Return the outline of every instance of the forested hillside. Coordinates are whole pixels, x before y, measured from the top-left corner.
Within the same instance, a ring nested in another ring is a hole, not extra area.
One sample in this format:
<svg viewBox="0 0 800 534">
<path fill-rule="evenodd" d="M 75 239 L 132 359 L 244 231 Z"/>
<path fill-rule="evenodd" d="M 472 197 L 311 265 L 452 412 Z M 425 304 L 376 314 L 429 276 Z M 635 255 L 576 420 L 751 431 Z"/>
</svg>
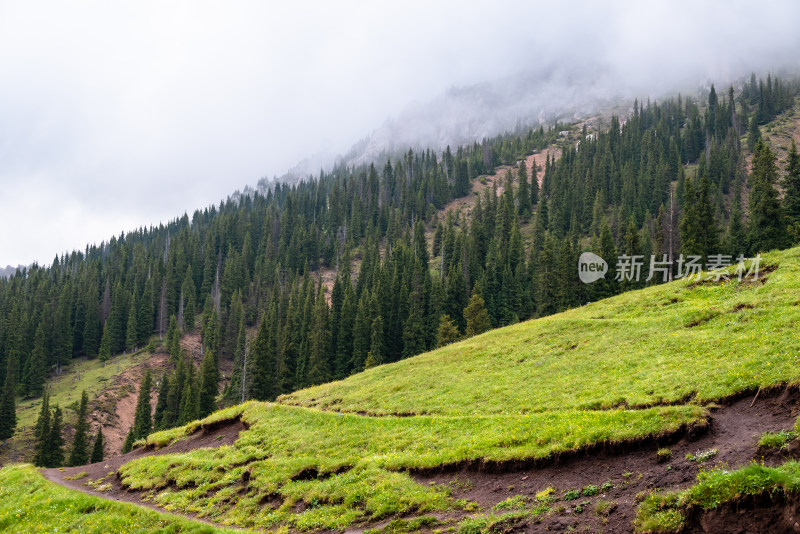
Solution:
<svg viewBox="0 0 800 534">
<path fill-rule="evenodd" d="M 581 250 L 595 250 L 614 268 L 618 255 L 688 254 L 747 254 L 792 244 L 800 233 L 800 159 L 793 148 L 784 169 L 777 169 L 772 149 L 760 139 L 760 127 L 794 104 L 799 84 L 768 77 L 764 82 L 752 78 L 737 95 L 732 88 L 720 97 L 713 87 L 702 103 L 680 97 L 660 103 L 635 104 L 629 117 L 613 117 L 607 131 L 580 131 L 578 144 L 563 140 L 562 156 L 539 169 L 529 169 L 519 160 L 558 141 L 563 125 L 500 136 L 444 153 L 410 152 L 382 164 L 333 170 L 296 186 L 277 185 L 265 195 L 243 196 L 154 228 L 144 228 L 55 259 L 50 267 L 35 266 L 0 281 L 0 368 L 4 379 L 0 393 L 0 440 L 14 435 L 16 398 L 42 396 L 47 378 L 77 357 L 104 358 L 163 339 L 170 351 L 173 372 L 161 382 L 155 427 L 167 428 L 208 414 L 214 407 L 219 359 L 234 361 L 233 374 L 224 394 L 227 403 L 249 398 L 266 399 L 420 353 L 467 335 L 537 316 L 543 316 L 639 286 L 646 282 L 604 280 L 587 287 L 578 282 L 576 264 Z M 501 165 L 519 165 L 501 188 L 486 188 L 469 214 L 442 211 L 450 200 L 471 194 L 472 182 Z M 204 361 L 199 371 L 176 342 L 181 332 L 197 329 L 202 333 Z M 331 288 L 323 286 L 319 273 L 325 269 L 337 273 Z"/>
</svg>

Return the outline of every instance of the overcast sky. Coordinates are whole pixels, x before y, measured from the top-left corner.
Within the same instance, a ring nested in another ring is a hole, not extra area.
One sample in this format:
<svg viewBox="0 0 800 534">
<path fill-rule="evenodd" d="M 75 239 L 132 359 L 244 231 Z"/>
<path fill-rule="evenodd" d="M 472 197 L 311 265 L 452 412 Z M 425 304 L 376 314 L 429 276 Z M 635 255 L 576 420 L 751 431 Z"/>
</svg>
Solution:
<svg viewBox="0 0 800 534">
<path fill-rule="evenodd" d="M 570 66 L 599 65 L 623 84 L 644 92 L 657 90 L 657 85 L 725 78 L 755 68 L 768 68 L 800 58 L 800 5 L 796 2 L 710 2 L 703 7 L 694 2 L 508 2 L 428 1 L 298 2 L 188 1 L 146 2 L 0 0 L 0 265 L 50 261 L 56 255 L 143 225 L 156 224 L 215 202 L 263 176 L 280 175 L 304 157 L 320 152 L 340 153 L 411 102 L 429 101 L 450 87 L 495 80 L 553 61 Z"/>
</svg>

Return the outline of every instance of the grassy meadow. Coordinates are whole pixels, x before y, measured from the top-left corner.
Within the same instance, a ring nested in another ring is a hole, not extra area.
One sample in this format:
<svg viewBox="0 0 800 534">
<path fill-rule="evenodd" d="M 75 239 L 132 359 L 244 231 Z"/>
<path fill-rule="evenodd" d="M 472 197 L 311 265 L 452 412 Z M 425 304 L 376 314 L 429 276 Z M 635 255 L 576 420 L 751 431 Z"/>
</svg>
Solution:
<svg viewBox="0 0 800 534">
<path fill-rule="evenodd" d="M 106 534 L 112 532 L 116 534 L 140 534 L 159 533 L 182 534 L 230 534 L 237 531 L 212 526 L 165 514 L 131 504 L 108 501 L 57 485 L 48 481 L 32 466 L 22 464 L 4 467 L 0 472 L 0 531 L 19 534 L 54 533 Z"/>
<path fill-rule="evenodd" d="M 208 421 L 152 435 L 146 441 L 161 447 L 215 420 L 241 417 L 249 427 L 232 446 L 131 461 L 120 469 L 124 485 L 147 492 L 153 502 L 169 510 L 196 513 L 223 523 L 274 529 L 335 529 L 401 515 L 470 508 L 472 504 L 452 499 L 447 486 L 421 486 L 408 472 L 464 462 L 526 460 L 544 458 L 597 443 L 611 443 L 663 434 L 708 417 L 702 403 L 747 390 L 796 380 L 800 366 L 800 345 L 795 336 L 800 319 L 799 249 L 763 255 L 761 266 L 774 269 L 755 282 L 734 280 L 697 284 L 681 281 L 633 292 L 561 314 L 504 328 L 402 362 L 381 366 L 342 381 L 297 392 L 272 403 L 251 402 L 213 414 Z"/>
</svg>

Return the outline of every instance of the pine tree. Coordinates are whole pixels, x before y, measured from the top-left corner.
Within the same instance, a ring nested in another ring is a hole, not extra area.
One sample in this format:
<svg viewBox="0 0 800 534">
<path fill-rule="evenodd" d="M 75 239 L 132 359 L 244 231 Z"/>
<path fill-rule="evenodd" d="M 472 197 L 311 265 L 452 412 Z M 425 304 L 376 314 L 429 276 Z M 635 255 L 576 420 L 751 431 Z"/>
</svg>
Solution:
<svg viewBox="0 0 800 534">
<path fill-rule="evenodd" d="M 104 457 L 104 439 L 101 426 L 98 430 L 96 438 L 94 443 L 90 460 L 91 463 L 95 463 L 103 461 Z"/>
<path fill-rule="evenodd" d="M 268 316 L 264 314 L 257 332 L 256 337 L 252 344 L 249 356 L 254 361 L 251 386 L 254 398 L 258 400 L 273 400 L 277 395 L 276 372 L 277 374 L 275 355 L 271 350 L 270 335 L 270 326 L 268 322 Z M 242 366 L 244 364 L 242 354 Z"/>
<path fill-rule="evenodd" d="M 135 298 L 132 298 L 127 320 L 126 337 L 125 346 L 126 350 L 133 351 L 137 345 L 138 338 L 137 313 L 137 308 L 135 302 Z"/>
<path fill-rule="evenodd" d="M 49 449 L 49 458 L 47 467 L 61 467 L 64 463 L 64 449 L 63 451 L 64 441 L 62 435 L 63 417 L 62 410 L 57 404 L 53 410 L 53 414 L 51 419 L 50 436 L 48 445 Z"/>
<path fill-rule="evenodd" d="M 524 158 L 520 163 L 518 170 L 519 187 L 517 195 L 518 205 L 518 214 L 523 221 L 527 221 L 530 217 L 532 212 L 531 205 L 532 196 L 531 193 L 528 180 L 528 173 Z"/>
<path fill-rule="evenodd" d="M 211 352 L 207 351 L 204 356 L 201 366 L 199 404 L 199 417 L 202 418 L 212 413 L 216 408 L 216 398 L 218 390 L 219 374 L 215 358 Z"/>
<path fill-rule="evenodd" d="M 384 363 L 384 351 L 383 347 L 384 325 L 384 321 L 382 316 L 378 316 L 372 321 L 370 340 L 370 348 L 363 368 L 368 369 Z"/>
<path fill-rule="evenodd" d="M 194 365 L 188 364 L 183 387 L 183 394 L 180 408 L 178 424 L 186 424 L 199 418 L 199 389 Z"/>
<path fill-rule="evenodd" d="M 41 322 L 36 330 L 34 345 L 33 350 L 29 359 L 30 363 L 29 370 L 26 377 L 27 395 L 34 397 L 41 395 L 44 389 L 45 381 L 45 373 L 47 369 L 47 342 Z"/>
<path fill-rule="evenodd" d="M 11 438 L 14 434 L 17 422 L 15 405 L 16 385 L 16 378 L 17 368 L 16 364 L 18 356 L 14 350 L 10 350 L 7 359 L 7 366 L 4 384 L 0 401 L 0 440 Z"/>
<path fill-rule="evenodd" d="M 150 371 L 147 370 L 141 381 L 132 430 L 133 441 L 147 437 L 152 431 L 153 427 L 150 401 L 152 386 L 152 377 Z"/>
<path fill-rule="evenodd" d="M 69 458 L 69 466 L 79 466 L 88 463 L 89 458 L 88 449 L 88 424 L 87 420 L 88 414 L 88 394 L 83 390 L 77 416 L 77 420 L 75 426 L 75 434 L 72 449 Z"/>
<path fill-rule="evenodd" d="M 467 162 L 464 159 L 460 158 L 456 160 L 455 169 L 455 181 L 453 189 L 453 196 L 457 198 L 465 196 L 469 193 L 469 174 Z"/>
<path fill-rule="evenodd" d="M 110 328 L 108 327 L 108 323 L 107 321 L 105 326 L 104 326 L 99 349 L 98 353 L 100 361 L 105 362 L 109 360 L 111 356 L 112 352 L 111 345 L 111 339 Z"/>
<path fill-rule="evenodd" d="M 473 293 L 468 304 L 464 310 L 464 316 L 466 320 L 466 336 L 471 337 L 482 333 L 490 329 L 491 325 L 490 318 L 485 306 L 485 302 L 483 298 L 477 291 L 473 291 Z"/>
<path fill-rule="evenodd" d="M 307 378 L 309 385 L 317 385 L 330 381 L 331 375 L 330 362 L 328 358 L 330 343 L 330 339 L 328 306 L 323 295 L 319 293 L 314 309 L 311 330 L 311 340 L 308 371 Z"/>
<path fill-rule="evenodd" d="M 444 314 L 440 317 L 439 325 L 437 330 L 436 347 L 439 348 L 458 340 L 460 336 L 460 333 L 458 328 L 448 315 Z"/>
<path fill-rule="evenodd" d="M 751 186 L 749 201 L 749 237 L 750 253 L 756 253 L 782 247 L 788 242 L 784 216 L 778 198 L 777 192 L 774 186 L 776 179 L 775 157 L 770 149 L 763 141 L 759 141 L 756 146 L 752 162 L 752 169 L 750 178 Z"/>
<path fill-rule="evenodd" d="M 782 207 L 789 224 L 800 222 L 800 155 L 798 154 L 795 142 L 793 139 L 786 164 L 786 173 L 782 183 L 784 192 Z"/>
<path fill-rule="evenodd" d="M 34 434 L 36 441 L 34 452 L 33 464 L 42 467 L 49 465 L 51 448 L 50 440 L 51 424 L 51 414 L 49 404 L 49 394 L 45 393 L 43 397 L 39 416 L 36 423 Z"/>
<path fill-rule="evenodd" d="M 756 147 L 758 143 L 761 139 L 761 135 L 760 130 L 758 124 L 757 113 L 754 113 L 750 118 L 748 131 L 747 142 L 748 147 L 751 152 L 755 152 Z"/>
<path fill-rule="evenodd" d="M 134 442 L 135 442 L 134 437 L 134 428 L 135 427 L 131 426 L 124 442 L 122 449 L 122 454 L 126 454 L 132 450 Z"/>
<path fill-rule="evenodd" d="M 164 423 L 164 417 L 167 407 L 167 401 L 170 389 L 170 380 L 169 375 L 165 372 L 162 377 L 159 389 L 158 398 L 153 417 L 154 429 L 157 430 L 162 430 L 165 428 Z"/>
</svg>

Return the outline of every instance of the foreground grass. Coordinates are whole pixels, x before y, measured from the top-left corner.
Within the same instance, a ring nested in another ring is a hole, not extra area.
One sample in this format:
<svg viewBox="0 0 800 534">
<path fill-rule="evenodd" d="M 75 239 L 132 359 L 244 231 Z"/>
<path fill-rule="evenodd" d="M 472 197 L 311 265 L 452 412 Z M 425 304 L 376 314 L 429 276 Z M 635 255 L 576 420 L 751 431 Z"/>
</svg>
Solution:
<svg viewBox="0 0 800 534">
<path fill-rule="evenodd" d="M 185 519 L 170 516 L 130 504 L 109 501 L 68 489 L 48 481 L 31 465 L 13 465 L 0 469 L 0 531 L 20 534 L 61 532 L 65 533 L 104 534 L 112 532 L 116 534 L 178 533 L 197 534 L 232 533 L 236 531 L 206 525 Z"/>
<path fill-rule="evenodd" d="M 368 370 L 345 380 L 304 390 L 279 398 L 279 402 L 334 411 L 378 414 L 431 414 L 454 415 L 483 414 L 520 414 L 567 409 L 591 409 L 682 402 L 687 398 L 706 402 L 749 389 L 796 381 L 800 368 L 800 346 L 796 334 L 800 318 L 800 248 L 762 255 L 761 267 L 779 265 L 765 283 L 732 281 L 695 285 L 680 281 L 631 292 L 560 314 L 499 329 L 414 358 Z"/>
<path fill-rule="evenodd" d="M 431 468 L 468 461 L 501 461 L 543 458 L 601 442 L 612 443 L 671 431 L 705 418 L 705 409 L 695 406 L 662 407 L 640 410 L 575 411 L 508 416 L 435 417 L 431 416 L 379 418 L 330 413 L 276 404 L 251 402 L 228 410 L 227 416 L 235 416 L 238 411 L 249 427 L 233 446 L 137 459 L 119 469 L 124 486 L 151 492 L 152 501 L 170 510 L 196 513 L 225 523 L 270 528 L 280 524 L 300 529 L 341 529 L 355 522 L 375 520 L 393 515 L 448 509 L 464 505 L 449 498 L 449 488 L 418 485 L 407 470 Z M 162 445 L 199 426 L 198 422 L 190 426 L 149 436 L 148 442 Z"/>
<path fill-rule="evenodd" d="M 719 468 L 703 471 L 698 476 L 697 484 L 681 492 L 650 495 L 640 504 L 634 524 L 637 532 L 678 532 L 685 527 L 685 512 L 687 508 L 695 506 L 705 510 L 714 509 L 726 503 L 733 502 L 745 496 L 780 493 L 800 493 L 800 462 L 790 461 L 775 469 L 754 463 L 735 471 L 729 471 Z"/>
<path fill-rule="evenodd" d="M 160 447 L 214 421 L 240 417 L 250 426 L 233 446 L 134 460 L 119 469 L 125 486 L 147 492 L 147 497 L 167 509 L 198 514 L 226 524 L 305 530 L 338 529 L 394 516 L 405 516 L 469 506 L 450 498 L 449 487 L 418 485 L 408 471 L 474 462 L 537 460 L 602 443 L 613 443 L 661 435 L 707 418 L 704 408 L 686 402 L 712 400 L 753 388 L 794 381 L 800 370 L 800 347 L 795 333 L 800 320 L 800 249 L 765 255 L 761 266 L 777 267 L 765 283 L 732 281 L 691 285 L 683 281 L 630 293 L 562 314 L 497 330 L 409 360 L 379 367 L 337 383 L 305 390 L 281 398 L 277 404 L 251 402 L 214 414 L 209 419 L 148 437 L 147 443 Z"/>
</svg>

